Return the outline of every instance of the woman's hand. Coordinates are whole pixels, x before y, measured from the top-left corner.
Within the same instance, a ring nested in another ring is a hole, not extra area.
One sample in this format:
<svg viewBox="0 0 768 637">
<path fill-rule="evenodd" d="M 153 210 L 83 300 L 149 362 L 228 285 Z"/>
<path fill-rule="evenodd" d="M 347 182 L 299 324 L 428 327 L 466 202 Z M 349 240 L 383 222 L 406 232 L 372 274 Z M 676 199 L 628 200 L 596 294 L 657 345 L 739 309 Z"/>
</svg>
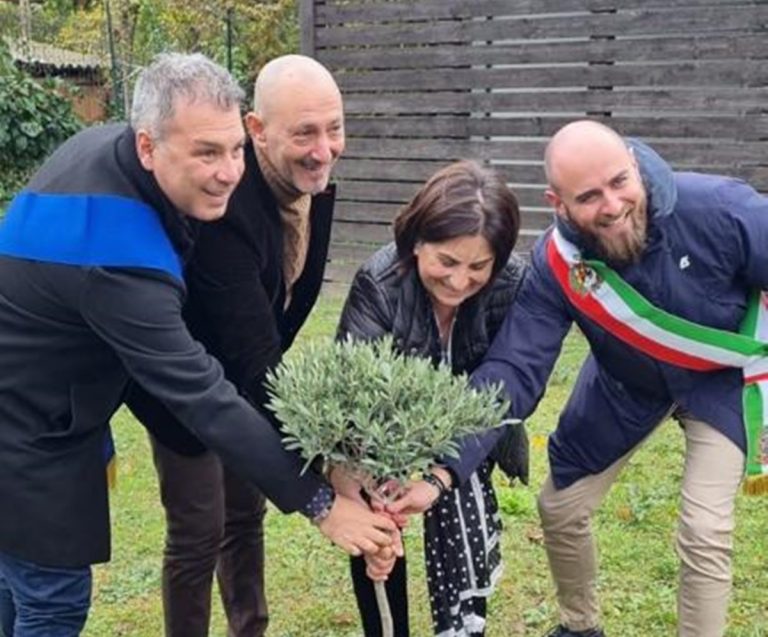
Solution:
<svg viewBox="0 0 768 637">
<path fill-rule="evenodd" d="M 452 475 L 446 470 L 440 467 L 433 467 L 431 473 L 440 483 L 435 485 L 435 481 L 419 480 L 408 483 L 402 496 L 386 506 L 386 511 L 393 515 L 411 515 L 427 511 L 442 494 L 452 486 Z"/>
<path fill-rule="evenodd" d="M 407 527 L 408 519 L 407 515 L 393 514 L 386 509 L 385 502 L 399 485 L 396 481 L 390 481 L 381 486 L 377 493 L 372 494 L 370 501 L 366 501 L 362 494 L 363 485 L 359 479 L 340 466 L 334 464 L 328 474 L 328 478 L 335 492 L 363 505 L 375 512 L 389 516 L 400 529 Z"/>
</svg>

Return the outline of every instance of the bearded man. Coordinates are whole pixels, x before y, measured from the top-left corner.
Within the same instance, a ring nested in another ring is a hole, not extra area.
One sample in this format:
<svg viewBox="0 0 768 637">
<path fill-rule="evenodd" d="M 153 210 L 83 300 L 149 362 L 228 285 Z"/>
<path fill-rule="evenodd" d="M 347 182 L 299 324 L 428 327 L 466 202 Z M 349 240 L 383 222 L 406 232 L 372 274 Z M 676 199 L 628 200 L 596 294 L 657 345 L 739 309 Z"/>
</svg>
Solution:
<svg viewBox="0 0 768 637">
<path fill-rule="evenodd" d="M 550 141 L 544 158 L 549 187 L 545 196 L 556 211 L 555 223 L 538 242 L 532 253 L 532 268 L 483 364 L 474 372 L 473 383 L 502 382 L 511 401 L 510 416 L 526 418 L 540 400 L 563 341 L 575 321 L 589 342 L 591 349 L 549 443 L 550 473 L 538 498 L 544 538 L 560 609 L 560 624 L 549 637 L 602 637 L 596 592 L 597 562 L 590 520 L 612 483 L 645 438 L 671 414 L 679 421 L 686 439 L 677 545 L 680 562 L 678 601 L 678 635 L 685 637 L 722 637 L 730 591 L 734 501 L 745 470 L 746 439 L 750 439 L 747 468 L 756 475 L 767 469 L 758 452 L 766 437 L 765 425 L 745 425 L 741 394 L 759 381 L 759 374 L 749 377 L 749 364 L 765 365 L 765 332 L 747 337 L 757 355 L 738 358 L 729 348 L 750 310 L 760 310 L 758 291 L 768 289 L 768 200 L 742 181 L 719 176 L 674 172 L 653 150 L 593 121 L 578 121 L 561 128 Z M 467 445 L 460 458 L 447 464 L 459 481 L 465 478 L 496 439 L 491 434 L 480 444 Z"/>
</svg>

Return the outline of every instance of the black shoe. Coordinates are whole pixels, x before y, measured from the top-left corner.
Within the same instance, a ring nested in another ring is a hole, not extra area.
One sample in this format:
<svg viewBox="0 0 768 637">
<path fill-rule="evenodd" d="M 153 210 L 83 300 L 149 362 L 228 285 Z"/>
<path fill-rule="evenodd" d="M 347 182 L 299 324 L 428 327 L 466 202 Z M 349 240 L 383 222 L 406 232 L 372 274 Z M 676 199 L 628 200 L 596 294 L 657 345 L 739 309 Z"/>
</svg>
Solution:
<svg viewBox="0 0 768 637">
<path fill-rule="evenodd" d="M 571 630 L 561 624 L 552 632 L 545 637 L 605 637 L 605 633 L 599 628 L 588 629 L 583 631 L 577 631 Z"/>
</svg>

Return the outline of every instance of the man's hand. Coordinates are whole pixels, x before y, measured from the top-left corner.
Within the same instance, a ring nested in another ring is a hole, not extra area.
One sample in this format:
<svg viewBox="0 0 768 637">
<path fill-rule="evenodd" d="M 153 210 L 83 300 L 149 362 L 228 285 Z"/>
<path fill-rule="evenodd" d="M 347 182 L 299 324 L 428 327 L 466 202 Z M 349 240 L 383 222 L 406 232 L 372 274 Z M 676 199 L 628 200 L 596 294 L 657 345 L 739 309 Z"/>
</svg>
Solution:
<svg viewBox="0 0 768 637">
<path fill-rule="evenodd" d="M 366 573 L 369 578 L 374 581 L 386 581 L 389 575 L 394 567 L 397 556 L 393 548 L 389 547 L 384 547 L 374 554 L 365 554 L 366 569 Z"/>
<path fill-rule="evenodd" d="M 366 507 L 357 503 L 342 495 L 337 494 L 330 513 L 317 525 L 321 532 L 335 544 L 350 554 L 356 556 L 366 553 L 376 554 L 381 547 L 391 547 L 398 557 L 403 555 L 403 550 L 399 532 L 395 523 L 389 516 L 373 513 Z"/>
<path fill-rule="evenodd" d="M 527 433 L 523 422 L 515 419 L 508 419 L 502 423 L 506 428 L 501 438 L 491 452 L 490 457 L 508 477 L 512 482 L 516 477 L 526 486 L 529 482 L 529 443 Z"/>
<path fill-rule="evenodd" d="M 328 476 L 331 485 L 336 493 L 344 496 L 366 507 L 367 505 L 361 494 L 361 490 L 362 486 L 359 480 L 355 479 L 350 473 L 340 466 L 332 466 Z"/>
</svg>

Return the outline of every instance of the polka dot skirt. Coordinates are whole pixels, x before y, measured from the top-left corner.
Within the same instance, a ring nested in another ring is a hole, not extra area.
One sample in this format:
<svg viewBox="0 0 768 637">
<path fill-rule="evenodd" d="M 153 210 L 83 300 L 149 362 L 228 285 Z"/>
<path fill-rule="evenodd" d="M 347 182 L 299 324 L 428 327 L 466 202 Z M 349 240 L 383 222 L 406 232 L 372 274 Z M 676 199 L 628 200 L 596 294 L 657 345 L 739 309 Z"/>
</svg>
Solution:
<svg viewBox="0 0 768 637">
<path fill-rule="evenodd" d="M 425 549 L 427 580 L 434 631 L 440 637 L 466 637 L 483 634 L 485 622 L 485 600 L 492 592 L 501 573 L 501 556 L 499 542 L 501 523 L 496 499 L 490 479 L 491 465 L 485 462 L 465 484 L 444 494 L 424 516 Z"/>
</svg>

